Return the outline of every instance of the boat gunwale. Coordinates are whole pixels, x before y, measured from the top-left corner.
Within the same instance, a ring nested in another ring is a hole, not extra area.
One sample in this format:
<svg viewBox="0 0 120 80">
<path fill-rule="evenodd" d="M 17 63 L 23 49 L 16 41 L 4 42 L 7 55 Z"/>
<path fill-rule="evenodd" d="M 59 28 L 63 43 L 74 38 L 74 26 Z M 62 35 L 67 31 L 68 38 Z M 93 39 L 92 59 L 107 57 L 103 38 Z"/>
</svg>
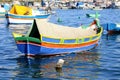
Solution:
<svg viewBox="0 0 120 80">
<path fill-rule="evenodd" d="M 102 27 L 100 28 L 101 30 L 98 34 L 90 36 L 86 36 L 81 38 L 69 38 L 70 39 L 67 38 L 55 38 L 47 37 L 53 39 L 57 39 L 61 41 L 59 43 L 51 42 L 43 41 L 42 39 L 43 35 L 41 35 L 41 37 L 39 39 L 34 37 L 26 37 L 25 35 L 14 33 L 13 34 L 15 41 L 23 41 L 27 40 L 27 42 L 30 41 L 38 43 L 47 42 L 45 43 L 58 44 L 81 44 L 89 42 L 96 40 L 98 40 L 100 37 L 102 33 L 103 29 Z M 61 40 L 70 40 L 72 39 L 73 41 L 73 39 L 76 41 L 73 43 L 64 43 L 64 41 L 62 43 Z M 87 37 L 88 38 L 90 39 L 88 41 L 84 41 Z M 77 42 L 77 40 L 81 40 L 80 39 L 82 40 L 82 42 Z M 96 37 L 95 39 L 91 39 L 95 37 Z M 23 38 L 25 39 L 20 39 Z M 31 39 L 34 38 L 33 40 Z M 17 38 L 17 36 L 18 36 L 18 37 Z M 39 40 L 39 41 L 38 42 L 38 40 Z"/>
<path fill-rule="evenodd" d="M 36 15 L 26 15 L 14 14 L 9 12 L 7 13 L 9 17 L 10 16 L 22 17 L 26 16 L 27 17 L 31 17 L 44 16 L 49 16 L 51 14 L 44 14 L 40 15 L 42 14 Z"/>
</svg>

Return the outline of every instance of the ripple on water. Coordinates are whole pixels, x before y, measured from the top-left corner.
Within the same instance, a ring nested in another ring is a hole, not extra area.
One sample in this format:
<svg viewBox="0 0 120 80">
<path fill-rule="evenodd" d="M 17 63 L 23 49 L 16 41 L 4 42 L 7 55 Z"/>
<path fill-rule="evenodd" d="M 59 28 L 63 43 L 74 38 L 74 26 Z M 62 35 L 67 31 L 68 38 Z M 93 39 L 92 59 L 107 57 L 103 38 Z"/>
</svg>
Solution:
<svg viewBox="0 0 120 80">
<path fill-rule="evenodd" d="M 101 41 L 99 46 L 91 51 L 91 53 L 82 53 L 74 54 L 76 53 L 62 55 L 49 57 L 39 57 L 29 58 L 25 56 L 21 56 L 21 54 L 18 50 L 12 35 L 12 32 L 25 33 L 26 33 L 30 26 L 22 25 L 21 24 L 22 28 L 18 25 L 11 25 L 7 26 L 6 24 L 0 24 L 0 36 L 1 34 L 0 41 L 0 54 L 1 58 L 0 59 L 0 79 L 3 80 L 35 80 L 61 80 L 110 80 L 120 80 L 120 66 L 119 68 L 120 62 L 120 53 L 119 49 L 120 43 L 119 35 L 120 34 L 107 36 L 108 35 L 102 35 Z M 87 13 L 94 13 L 97 11 L 89 10 L 72 9 L 70 10 L 56 10 L 57 14 L 55 15 L 51 15 L 50 20 L 48 21 L 55 23 L 55 24 L 64 25 L 72 27 L 78 27 L 82 24 L 89 25 L 89 23 L 93 20 L 92 18 L 88 19 L 86 16 Z M 100 22 L 103 23 L 107 23 L 111 22 L 120 23 L 120 18 L 119 20 L 120 13 L 119 15 L 120 11 L 119 9 L 106 9 L 98 11 L 101 14 L 100 18 Z M 64 65 L 63 65 L 62 69 L 57 70 L 56 71 L 55 66 L 57 62 L 60 58 L 64 59 L 65 61 Z M 57 20 L 59 18 L 63 21 L 59 23 L 58 24 Z M 0 22 L 2 22 L 1 19 Z"/>
</svg>

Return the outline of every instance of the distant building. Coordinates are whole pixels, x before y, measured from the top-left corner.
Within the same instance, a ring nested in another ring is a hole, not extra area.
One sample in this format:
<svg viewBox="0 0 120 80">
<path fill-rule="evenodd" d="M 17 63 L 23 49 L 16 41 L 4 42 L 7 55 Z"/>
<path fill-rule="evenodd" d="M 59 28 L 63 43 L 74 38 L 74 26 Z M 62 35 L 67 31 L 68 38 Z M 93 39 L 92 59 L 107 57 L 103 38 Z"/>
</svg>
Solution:
<svg viewBox="0 0 120 80">
<path fill-rule="evenodd" d="M 19 1 L 21 2 L 26 1 L 24 2 L 28 1 L 39 2 L 42 0 L 0 0 L 0 2 L 8 2 Z"/>
</svg>

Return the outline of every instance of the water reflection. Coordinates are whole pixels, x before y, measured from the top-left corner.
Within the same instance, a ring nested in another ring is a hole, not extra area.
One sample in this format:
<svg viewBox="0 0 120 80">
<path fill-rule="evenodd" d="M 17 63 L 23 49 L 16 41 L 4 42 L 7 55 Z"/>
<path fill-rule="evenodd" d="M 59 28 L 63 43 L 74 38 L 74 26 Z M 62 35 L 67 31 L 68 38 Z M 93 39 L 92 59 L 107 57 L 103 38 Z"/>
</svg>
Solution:
<svg viewBox="0 0 120 80">
<path fill-rule="evenodd" d="M 120 41 L 120 35 L 119 34 L 115 34 L 109 35 L 110 34 L 106 35 L 102 38 L 108 40 Z"/>
<path fill-rule="evenodd" d="M 9 24 L 8 26 L 10 31 L 11 30 L 13 32 L 19 33 L 22 34 L 26 34 L 30 28 L 31 24 Z"/>
<path fill-rule="evenodd" d="M 0 24 L 7 24 L 7 19 L 5 18 L 0 18 Z"/>
<path fill-rule="evenodd" d="M 29 77 L 32 76 L 32 78 L 41 78 L 58 79 L 79 79 L 88 80 L 88 78 L 92 79 L 96 79 L 98 76 L 99 71 L 96 71 L 97 67 L 98 69 L 99 63 L 99 55 L 98 53 L 88 52 L 84 52 L 80 53 L 76 53 L 61 55 L 57 56 L 41 57 L 34 57 L 20 56 L 17 60 L 18 67 L 14 73 L 15 73 L 15 76 L 20 78 L 21 76 L 23 77 L 27 77 L 25 76 Z M 59 59 L 64 59 L 65 61 L 65 63 L 64 63 L 62 68 L 58 69 L 55 68 L 56 64 Z"/>
</svg>

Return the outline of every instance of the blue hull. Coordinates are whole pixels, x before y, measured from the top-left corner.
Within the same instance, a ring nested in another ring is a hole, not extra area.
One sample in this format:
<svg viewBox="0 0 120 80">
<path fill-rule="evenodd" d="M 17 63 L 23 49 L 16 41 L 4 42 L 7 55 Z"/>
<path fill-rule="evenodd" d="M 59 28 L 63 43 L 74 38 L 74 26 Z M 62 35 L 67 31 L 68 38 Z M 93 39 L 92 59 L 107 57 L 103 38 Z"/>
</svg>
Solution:
<svg viewBox="0 0 120 80">
<path fill-rule="evenodd" d="M 65 53 L 78 52 L 92 49 L 92 48 L 96 47 L 96 43 L 86 46 L 77 48 L 49 48 L 41 46 L 37 46 L 30 44 L 26 45 L 28 44 L 17 44 L 18 49 L 23 53 L 29 55 L 52 55 Z"/>
</svg>

